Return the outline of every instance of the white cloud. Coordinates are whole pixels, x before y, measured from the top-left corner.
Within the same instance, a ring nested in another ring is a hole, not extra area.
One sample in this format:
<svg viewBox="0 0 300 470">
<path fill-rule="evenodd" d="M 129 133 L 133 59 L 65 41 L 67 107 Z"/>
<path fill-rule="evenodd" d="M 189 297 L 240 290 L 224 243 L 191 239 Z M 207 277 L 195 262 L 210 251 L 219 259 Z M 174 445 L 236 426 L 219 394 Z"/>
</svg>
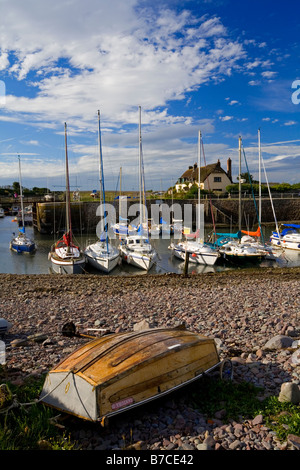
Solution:
<svg viewBox="0 0 300 470">
<path fill-rule="evenodd" d="M 22 114 L 32 122 L 61 122 L 72 118 L 72 125 L 80 130 L 89 127 L 97 109 L 101 107 L 105 119 L 110 126 L 136 122 L 136 106 L 141 105 L 145 112 L 166 106 L 169 100 L 183 100 L 189 91 L 194 90 L 211 79 L 229 75 L 245 53 L 241 44 L 227 39 L 227 31 L 219 18 L 215 17 L 201 21 L 186 11 L 177 14 L 173 11 L 161 9 L 155 18 L 145 9 L 137 13 L 135 0 L 87 1 L 71 0 L 63 3 L 53 0 L 50 4 L 43 1 L 37 3 L 32 0 L 26 2 L 2 0 L 8 11 L 2 29 L 2 47 L 11 58 L 9 72 L 21 81 L 27 80 L 27 86 L 31 87 L 30 97 L 9 95 L 6 101 L 6 113 Z M 152 114 L 153 123 L 160 119 L 172 121 L 171 117 L 155 110 Z"/>
<path fill-rule="evenodd" d="M 256 80 L 252 80 L 247 83 L 251 86 L 256 86 L 260 85 L 260 81 Z"/>
<path fill-rule="evenodd" d="M 262 76 L 265 78 L 272 78 L 276 76 L 277 74 L 277 72 L 271 71 L 264 71 L 266 72 L 262 72 Z"/>
<path fill-rule="evenodd" d="M 290 126 L 295 125 L 298 123 L 295 121 L 288 121 L 283 124 L 286 126 Z"/>
<path fill-rule="evenodd" d="M 224 122 L 227 121 L 232 120 L 233 118 L 233 116 L 229 116 L 227 115 L 225 116 L 220 116 L 219 119 Z"/>
</svg>

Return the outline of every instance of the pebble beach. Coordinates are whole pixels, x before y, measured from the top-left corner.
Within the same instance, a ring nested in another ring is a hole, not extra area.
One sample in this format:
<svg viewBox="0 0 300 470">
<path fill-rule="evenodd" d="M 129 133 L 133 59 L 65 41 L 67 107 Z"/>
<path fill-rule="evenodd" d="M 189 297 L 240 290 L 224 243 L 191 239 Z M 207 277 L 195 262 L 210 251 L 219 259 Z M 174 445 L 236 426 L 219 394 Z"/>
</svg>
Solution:
<svg viewBox="0 0 300 470">
<path fill-rule="evenodd" d="M 174 326 L 184 322 L 187 329 L 215 338 L 220 357 L 230 357 L 234 367 L 234 382 L 247 381 L 262 389 L 262 398 L 269 396 L 278 396 L 283 383 L 290 382 L 300 385 L 300 309 L 299 282 L 300 268 L 260 268 L 199 275 L 143 275 L 128 277 L 90 275 L 76 276 L 0 274 L 0 316 L 12 324 L 11 329 L 1 338 L 6 344 L 6 367 L 9 380 L 20 386 L 28 376 L 45 374 L 64 357 L 86 342 L 86 338 L 71 338 L 63 336 L 61 331 L 64 324 L 72 321 L 79 332 L 94 334 L 96 330 L 114 332 L 133 330 L 137 323 L 146 322 L 150 328 Z M 214 416 L 208 417 L 189 405 L 184 393 L 159 400 L 112 418 L 107 427 L 102 429 L 97 423 L 87 423 L 78 419 L 72 438 L 77 441 L 82 450 L 109 450 L 129 448 L 155 451 L 232 450 L 300 450 L 300 438 L 292 435 L 284 442 L 280 442 L 273 431 L 267 427 L 260 415 L 248 420 L 224 422 L 222 406 Z M 40 341 L 33 340 L 35 334 Z"/>
</svg>

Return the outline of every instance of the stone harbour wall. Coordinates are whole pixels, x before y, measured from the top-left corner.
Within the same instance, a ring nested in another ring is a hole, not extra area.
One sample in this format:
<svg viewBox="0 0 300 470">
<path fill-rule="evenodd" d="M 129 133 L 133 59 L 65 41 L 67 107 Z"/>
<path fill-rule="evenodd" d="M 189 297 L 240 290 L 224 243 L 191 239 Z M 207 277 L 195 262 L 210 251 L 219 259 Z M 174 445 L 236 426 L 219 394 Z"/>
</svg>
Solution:
<svg viewBox="0 0 300 470">
<path fill-rule="evenodd" d="M 223 199 L 219 199 L 205 200 L 200 203 L 204 205 L 204 222 L 207 224 L 228 225 L 238 225 L 239 202 L 237 198 L 233 199 L 229 198 Z M 37 230 L 42 233 L 51 233 L 55 230 L 63 230 L 65 221 L 65 203 L 49 203 L 38 203 L 34 205 L 33 223 Z M 100 220 L 100 216 L 96 214 L 100 202 L 71 202 L 71 208 L 72 226 L 74 231 L 94 231 Z M 298 198 L 275 198 L 273 201 L 274 211 L 278 222 L 294 222 L 296 223 L 300 221 L 300 197 Z M 254 203 L 252 197 L 242 197 L 241 211 L 242 226 L 252 227 L 258 223 L 258 202 Z M 196 219 L 197 205 L 197 199 L 192 200 L 174 200 L 173 203 L 175 208 L 175 218 L 180 218 L 177 214 L 181 214 L 183 220 L 191 214 L 194 224 Z M 172 214 L 172 200 L 165 199 L 160 201 L 152 200 L 147 201 L 148 218 L 154 218 L 155 222 L 159 220 L 161 203 L 170 207 L 170 217 Z M 268 197 L 262 200 L 262 225 L 275 223 L 273 210 L 271 202 Z M 138 217 L 139 204 L 137 199 L 127 201 L 127 209 L 130 221 Z M 119 202 L 106 203 L 106 207 L 112 216 L 115 214 L 116 221 L 119 221 Z"/>
</svg>

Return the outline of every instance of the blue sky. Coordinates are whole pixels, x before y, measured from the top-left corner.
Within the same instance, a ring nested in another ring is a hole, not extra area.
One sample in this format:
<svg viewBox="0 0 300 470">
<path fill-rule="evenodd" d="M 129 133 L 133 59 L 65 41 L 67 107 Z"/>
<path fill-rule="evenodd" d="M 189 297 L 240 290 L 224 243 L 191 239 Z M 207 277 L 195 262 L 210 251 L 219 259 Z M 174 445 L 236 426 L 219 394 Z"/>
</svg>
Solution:
<svg viewBox="0 0 300 470">
<path fill-rule="evenodd" d="M 197 161 L 197 143 L 198 129 L 202 132 L 206 164 L 219 160 L 225 170 L 230 156 L 235 182 L 238 174 L 238 139 L 241 135 L 250 173 L 258 177 L 258 128 L 261 133 L 262 154 L 269 181 L 295 183 L 300 181 L 299 83 L 300 77 L 299 46 L 300 6 L 296 1 L 276 2 L 268 0 L 202 0 L 196 1 L 146 0 L 59 0 L 0 0 L 0 187 L 18 180 L 18 155 L 21 156 L 23 186 L 44 186 L 60 190 L 64 184 L 64 121 L 68 127 L 68 143 L 71 187 L 86 190 L 98 189 L 97 109 L 101 112 L 102 143 L 106 189 L 116 190 L 121 166 L 123 190 L 138 189 L 138 106 L 142 106 L 142 134 L 146 189 L 167 189 L 191 165 Z"/>
</svg>

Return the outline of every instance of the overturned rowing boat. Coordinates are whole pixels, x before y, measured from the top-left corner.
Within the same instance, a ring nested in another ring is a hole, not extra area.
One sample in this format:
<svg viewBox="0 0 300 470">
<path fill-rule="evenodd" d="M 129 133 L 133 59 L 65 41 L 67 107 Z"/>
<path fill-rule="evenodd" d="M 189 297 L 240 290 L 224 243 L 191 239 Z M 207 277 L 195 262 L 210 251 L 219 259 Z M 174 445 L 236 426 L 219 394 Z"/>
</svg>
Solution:
<svg viewBox="0 0 300 470">
<path fill-rule="evenodd" d="M 47 375 L 41 395 L 41 399 L 44 403 L 62 411 L 90 421 L 99 421 L 103 423 L 106 418 L 164 395 L 201 377 L 204 373 L 209 372 L 219 366 L 222 367 L 214 340 L 189 331 L 182 327 L 177 328 L 164 328 L 148 329 L 137 332 L 127 332 L 107 335 L 90 341 L 78 349 L 51 370 Z"/>
</svg>

